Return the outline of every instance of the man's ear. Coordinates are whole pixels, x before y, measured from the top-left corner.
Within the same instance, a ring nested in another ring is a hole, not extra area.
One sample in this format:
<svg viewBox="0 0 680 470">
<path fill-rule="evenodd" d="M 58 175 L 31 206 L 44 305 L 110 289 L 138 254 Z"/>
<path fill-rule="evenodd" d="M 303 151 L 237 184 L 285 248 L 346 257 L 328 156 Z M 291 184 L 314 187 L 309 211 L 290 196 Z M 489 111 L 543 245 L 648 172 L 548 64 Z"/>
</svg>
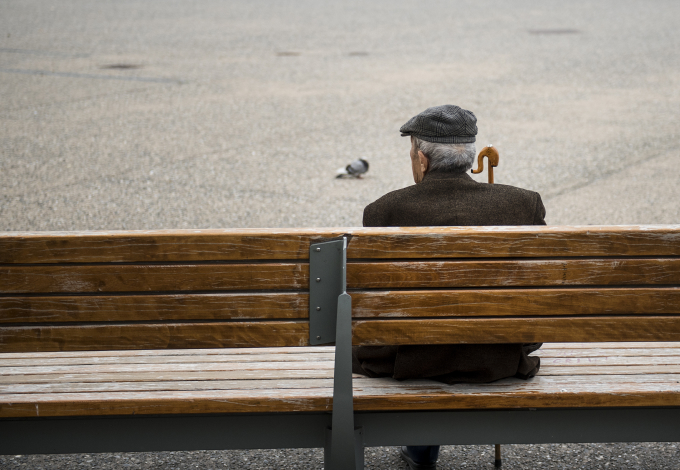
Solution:
<svg viewBox="0 0 680 470">
<path fill-rule="evenodd" d="M 419 160 L 421 168 L 421 170 L 423 174 L 427 173 L 427 172 L 429 168 L 429 160 L 422 151 L 419 150 L 418 153 Z"/>
</svg>

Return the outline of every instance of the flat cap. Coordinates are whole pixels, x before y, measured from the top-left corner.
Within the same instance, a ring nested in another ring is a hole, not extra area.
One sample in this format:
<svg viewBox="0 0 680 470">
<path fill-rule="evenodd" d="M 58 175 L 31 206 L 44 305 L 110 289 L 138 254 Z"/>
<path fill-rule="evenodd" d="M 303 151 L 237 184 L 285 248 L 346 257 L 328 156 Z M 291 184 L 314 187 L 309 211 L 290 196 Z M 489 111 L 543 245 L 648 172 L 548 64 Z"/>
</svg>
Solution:
<svg viewBox="0 0 680 470">
<path fill-rule="evenodd" d="M 454 105 L 444 105 L 429 108 L 412 118 L 400 128 L 401 136 L 413 136 L 431 143 L 475 143 L 478 130 L 474 113 Z"/>
</svg>

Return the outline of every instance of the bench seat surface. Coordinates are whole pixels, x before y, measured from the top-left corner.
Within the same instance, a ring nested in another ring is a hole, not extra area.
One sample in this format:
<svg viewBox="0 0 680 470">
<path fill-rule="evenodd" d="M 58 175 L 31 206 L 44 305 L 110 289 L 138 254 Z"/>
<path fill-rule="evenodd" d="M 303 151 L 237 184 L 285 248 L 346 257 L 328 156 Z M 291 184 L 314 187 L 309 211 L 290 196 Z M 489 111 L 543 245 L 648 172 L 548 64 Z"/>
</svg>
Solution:
<svg viewBox="0 0 680 470">
<path fill-rule="evenodd" d="M 8 353 L 0 354 L 0 418 L 48 416 L 75 416 L 153 414 L 277 412 L 327 412 L 332 409 L 334 348 L 330 347 L 309 348 L 267 348 Z M 546 345 L 535 353 L 542 358 L 540 374 L 532 380 L 507 379 L 490 384 L 461 384 L 452 386 L 425 380 L 396 381 L 391 379 L 370 379 L 354 375 L 354 409 L 359 411 L 488 409 L 521 408 L 680 406 L 680 343 L 555 343 Z"/>
</svg>

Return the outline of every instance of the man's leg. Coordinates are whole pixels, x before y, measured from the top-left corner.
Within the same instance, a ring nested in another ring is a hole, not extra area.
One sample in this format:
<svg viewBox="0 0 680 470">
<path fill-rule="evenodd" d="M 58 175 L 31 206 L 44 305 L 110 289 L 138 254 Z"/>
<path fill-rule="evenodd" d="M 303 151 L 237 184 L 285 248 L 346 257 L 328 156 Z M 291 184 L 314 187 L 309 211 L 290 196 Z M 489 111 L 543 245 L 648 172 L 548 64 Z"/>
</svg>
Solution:
<svg viewBox="0 0 680 470">
<path fill-rule="evenodd" d="M 408 464 L 412 470 L 431 470 L 436 469 L 436 464 L 439 454 L 440 446 L 403 446 L 401 449 L 401 456 Z"/>
</svg>

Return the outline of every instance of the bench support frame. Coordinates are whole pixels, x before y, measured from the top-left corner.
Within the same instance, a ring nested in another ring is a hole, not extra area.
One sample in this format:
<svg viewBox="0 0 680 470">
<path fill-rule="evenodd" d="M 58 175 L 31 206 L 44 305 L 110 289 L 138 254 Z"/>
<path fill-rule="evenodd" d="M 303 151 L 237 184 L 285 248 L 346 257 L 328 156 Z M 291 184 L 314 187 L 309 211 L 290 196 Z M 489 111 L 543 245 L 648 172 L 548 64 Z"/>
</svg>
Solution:
<svg viewBox="0 0 680 470">
<path fill-rule="evenodd" d="M 326 468 L 330 470 L 354 470 L 363 468 L 363 447 L 362 430 L 354 426 L 353 392 L 352 381 L 352 327 L 351 323 L 352 301 L 346 290 L 347 236 L 340 239 L 310 245 L 310 344 L 323 344 L 335 341 L 335 352 L 332 426 L 326 430 L 325 457 Z"/>
<path fill-rule="evenodd" d="M 328 413 L 308 414 L 267 414 L 142 416 L 114 417 L 0 419 L 0 454 L 30 454 L 177 451 L 273 448 L 325 448 L 328 455 L 326 430 L 331 426 L 332 416 Z M 358 450 L 357 459 L 363 458 L 363 447 L 398 445 L 461 445 L 624 442 L 680 442 L 680 408 L 601 408 L 584 409 L 491 410 L 363 413 L 358 411 L 355 416 L 358 428 L 353 434 L 353 446 Z"/>
</svg>

